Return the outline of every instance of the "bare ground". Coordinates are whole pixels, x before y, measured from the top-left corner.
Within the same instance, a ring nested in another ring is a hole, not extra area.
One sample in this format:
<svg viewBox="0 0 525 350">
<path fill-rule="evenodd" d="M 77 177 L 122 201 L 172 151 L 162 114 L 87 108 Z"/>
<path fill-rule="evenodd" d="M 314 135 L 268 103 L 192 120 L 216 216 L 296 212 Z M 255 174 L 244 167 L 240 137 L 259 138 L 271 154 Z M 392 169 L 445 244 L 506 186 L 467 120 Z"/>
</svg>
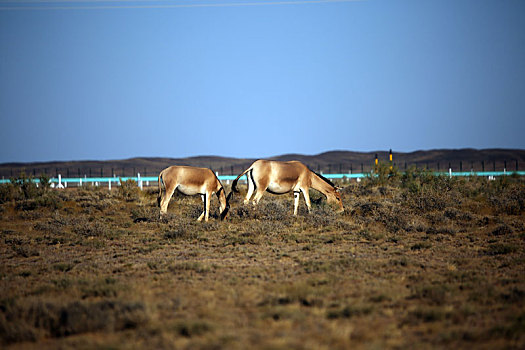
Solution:
<svg viewBox="0 0 525 350">
<path fill-rule="evenodd" d="M 106 189 L 32 190 L 2 187 L 0 213 L 0 345 L 10 349 L 172 348 L 191 349 L 255 349 L 520 348 L 525 348 L 525 260 L 524 179 L 505 178 L 490 182 L 485 179 L 432 179 L 416 173 L 413 178 L 398 177 L 343 184 L 345 214 L 339 215 L 315 192 L 313 214 L 307 214 L 303 202 L 298 217 L 292 217 L 292 196 L 265 195 L 258 207 L 244 206 L 240 195 L 235 197 L 228 220 L 219 222 L 217 208 L 207 224 L 194 222 L 202 210 L 199 198 L 176 197 L 172 200 L 167 217 L 159 219 L 154 190 L 139 191 L 127 184 L 109 193 Z"/>
</svg>

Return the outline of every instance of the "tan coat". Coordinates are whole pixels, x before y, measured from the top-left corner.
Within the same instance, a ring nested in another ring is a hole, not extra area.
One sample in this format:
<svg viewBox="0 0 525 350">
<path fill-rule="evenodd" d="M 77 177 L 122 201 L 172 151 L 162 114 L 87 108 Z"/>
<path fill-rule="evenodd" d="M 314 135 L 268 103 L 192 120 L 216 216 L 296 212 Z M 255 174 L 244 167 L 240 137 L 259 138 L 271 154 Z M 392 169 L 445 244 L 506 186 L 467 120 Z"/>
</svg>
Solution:
<svg viewBox="0 0 525 350">
<path fill-rule="evenodd" d="M 204 210 L 197 220 L 200 221 L 204 218 L 207 222 L 209 217 L 210 199 L 213 194 L 217 195 L 219 202 L 219 208 L 221 215 L 221 220 L 225 218 L 229 208 L 224 189 L 221 183 L 215 174 L 210 169 L 185 166 L 170 166 L 159 173 L 159 188 L 158 203 L 160 207 L 160 215 L 166 214 L 169 202 L 175 190 L 177 190 L 181 193 L 187 195 L 201 195 L 204 205 Z"/>
<path fill-rule="evenodd" d="M 279 161 L 257 160 L 247 169 L 240 174 L 234 181 L 232 185 L 232 190 L 238 193 L 237 186 L 238 179 L 244 175 L 247 176 L 248 191 L 244 201 L 245 204 L 249 202 L 255 191 L 255 194 L 252 201 L 254 205 L 258 203 L 265 191 L 275 194 L 282 194 L 294 191 L 294 215 L 297 215 L 297 210 L 299 198 L 299 193 L 303 194 L 309 213 L 311 210 L 311 204 L 309 196 L 309 189 L 312 188 L 322 193 L 327 197 L 327 201 L 337 203 L 340 212 L 344 211 L 341 196 L 336 187 L 328 180 L 320 175 L 313 172 L 302 163 L 298 161 L 281 162 Z"/>
</svg>

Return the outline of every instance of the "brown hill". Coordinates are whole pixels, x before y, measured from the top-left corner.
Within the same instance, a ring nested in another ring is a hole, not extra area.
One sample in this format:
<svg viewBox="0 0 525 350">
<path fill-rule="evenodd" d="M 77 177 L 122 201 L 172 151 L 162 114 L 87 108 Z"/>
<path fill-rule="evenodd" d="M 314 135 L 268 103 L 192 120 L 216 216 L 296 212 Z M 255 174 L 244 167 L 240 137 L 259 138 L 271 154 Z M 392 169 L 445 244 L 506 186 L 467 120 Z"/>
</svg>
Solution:
<svg viewBox="0 0 525 350">
<path fill-rule="evenodd" d="M 61 161 L 30 163 L 6 163 L 0 164 L 0 176 L 6 178 L 17 176 L 22 172 L 37 176 L 43 173 L 52 176 L 59 174 L 72 177 L 83 176 L 93 177 L 100 176 L 133 176 L 140 172 L 142 176 L 156 176 L 162 169 L 175 164 L 208 167 L 222 174 L 237 174 L 249 166 L 255 159 L 232 158 L 215 156 L 198 156 L 185 158 L 134 158 L 119 160 L 93 161 Z M 525 170 L 525 150 L 509 149 L 484 149 L 480 150 L 472 149 L 441 149 L 435 150 L 408 152 L 393 152 L 393 163 L 402 170 L 411 166 L 423 167 L 438 170 L 445 170 L 451 167 L 455 171 L 503 170 L 504 166 L 509 170 Z M 372 168 L 376 153 L 380 161 L 387 162 L 389 157 L 389 152 L 384 150 L 371 152 L 331 151 L 315 155 L 287 154 L 273 157 L 268 159 L 285 161 L 290 160 L 300 160 L 314 170 L 329 173 L 367 172 Z"/>
</svg>

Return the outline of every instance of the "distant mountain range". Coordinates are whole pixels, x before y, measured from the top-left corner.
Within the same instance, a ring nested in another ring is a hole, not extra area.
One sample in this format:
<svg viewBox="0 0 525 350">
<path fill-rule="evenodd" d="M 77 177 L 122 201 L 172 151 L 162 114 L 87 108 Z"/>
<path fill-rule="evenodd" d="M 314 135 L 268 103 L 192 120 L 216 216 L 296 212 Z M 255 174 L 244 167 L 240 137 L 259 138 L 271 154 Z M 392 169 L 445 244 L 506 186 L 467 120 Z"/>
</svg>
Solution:
<svg viewBox="0 0 525 350">
<path fill-rule="evenodd" d="M 119 160 L 93 161 L 60 161 L 29 163 L 6 163 L 0 164 L 0 177 L 6 178 L 18 175 L 22 172 L 37 176 L 43 173 L 53 176 L 60 174 L 71 177 L 84 176 L 92 177 L 97 176 L 130 176 L 140 173 L 144 176 L 155 176 L 163 169 L 171 165 L 187 165 L 210 168 L 222 174 L 237 174 L 249 166 L 255 159 L 212 156 L 197 156 L 185 158 L 134 158 Z M 525 170 L 525 150 L 511 149 L 440 149 L 434 150 L 407 152 L 393 152 L 393 162 L 401 171 L 410 166 L 425 167 L 433 169 L 447 170 L 450 166 L 455 171 L 484 170 L 503 170 L 506 162 L 506 170 Z M 373 166 L 376 153 L 380 162 L 389 162 L 389 150 L 366 152 L 340 151 L 330 151 L 315 155 L 288 154 L 267 158 L 281 161 L 298 160 L 308 165 L 312 170 L 327 173 L 343 173 L 369 171 Z"/>
</svg>

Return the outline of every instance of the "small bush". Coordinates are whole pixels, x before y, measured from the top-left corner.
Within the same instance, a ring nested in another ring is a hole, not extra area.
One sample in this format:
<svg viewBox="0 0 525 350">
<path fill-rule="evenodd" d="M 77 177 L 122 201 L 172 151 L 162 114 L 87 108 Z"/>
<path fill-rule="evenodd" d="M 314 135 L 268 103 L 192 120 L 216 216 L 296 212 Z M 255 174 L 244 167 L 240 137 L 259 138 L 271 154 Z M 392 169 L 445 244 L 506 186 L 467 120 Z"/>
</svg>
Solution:
<svg viewBox="0 0 525 350">
<path fill-rule="evenodd" d="M 199 336 L 204 334 L 212 330 L 213 328 L 209 323 L 201 321 L 180 321 L 175 324 L 173 328 L 174 328 L 175 332 L 182 336 L 187 337 Z"/>
<path fill-rule="evenodd" d="M 446 311 L 441 307 L 429 307 L 419 306 L 416 310 L 409 312 L 408 319 L 408 323 L 417 324 L 421 321 L 426 322 L 438 322 L 451 317 L 451 311 Z"/>
<path fill-rule="evenodd" d="M 13 183 L 6 183 L 4 184 L 0 184 L 0 204 L 4 203 L 9 202 L 18 198 L 18 195 L 17 190 Z"/>
<path fill-rule="evenodd" d="M 92 282 L 85 283 L 81 288 L 82 294 L 82 298 L 97 297 L 117 297 L 120 291 L 122 290 L 122 285 L 118 284 L 116 279 L 109 277 L 99 279 Z"/>
<path fill-rule="evenodd" d="M 48 176 L 43 175 L 39 176 L 40 184 L 38 185 L 34 182 L 32 177 L 27 176 L 22 172 L 18 178 L 12 178 L 10 183 L 0 185 L 0 204 L 11 201 L 16 201 L 16 209 L 21 210 L 28 211 L 43 207 L 49 208 L 54 210 L 61 207 L 61 201 L 55 192 L 48 191 L 50 185 Z"/>
<path fill-rule="evenodd" d="M 21 195 L 21 198 L 26 199 L 30 199 L 36 197 L 39 193 L 38 188 L 34 182 L 32 177 L 28 177 L 23 171 L 18 178 L 11 179 L 11 183 L 17 187 Z"/>
<path fill-rule="evenodd" d="M 496 243 L 491 245 L 485 250 L 485 251 L 487 255 L 504 255 L 512 253 L 518 251 L 518 247 L 519 246 L 515 245 L 500 243 Z"/>
<path fill-rule="evenodd" d="M 519 215 L 524 212 L 525 206 L 525 192 L 523 189 L 523 185 L 517 184 L 516 185 L 505 187 L 505 189 L 500 191 L 495 192 L 488 197 L 490 203 L 497 213 L 503 213 L 509 215 Z"/>
<path fill-rule="evenodd" d="M 90 221 L 84 218 L 80 218 L 74 225 L 73 228 L 73 232 L 82 236 L 87 237 L 98 237 L 111 238 L 112 232 L 107 226 L 107 225 L 102 222 L 98 221 Z"/>
<path fill-rule="evenodd" d="M 412 245 L 410 249 L 412 250 L 416 250 L 427 249 L 431 247 L 431 243 L 427 242 L 419 242 L 421 243 L 417 243 L 413 245 Z"/>
<path fill-rule="evenodd" d="M 447 301 L 447 297 L 449 293 L 449 289 L 446 285 L 442 284 L 426 284 L 422 285 L 418 285 L 414 287 L 413 293 L 411 297 L 415 299 L 423 299 L 432 304 L 439 305 L 443 305 Z"/>
<path fill-rule="evenodd" d="M 384 186 L 388 183 L 396 183 L 400 176 L 397 166 L 391 166 L 389 163 L 379 162 L 371 173 L 367 175 L 367 180 L 368 185 L 373 186 Z"/>
<path fill-rule="evenodd" d="M 118 187 L 118 191 L 119 197 L 127 201 L 135 201 L 139 199 L 140 191 L 138 187 L 137 182 L 131 179 L 129 179 L 125 181 L 120 180 L 120 186 Z"/>
<path fill-rule="evenodd" d="M 131 302 L 109 301 L 108 300 L 91 303 L 74 302 L 63 305 L 55 303 L 38 301 L 30 303 L 23 303 L 11 302 L 0 307 L 0 343 L 9 344 L 22 341 L 34 341 L 44 336 L 60 337 L 104 330 L 108 332 L 136 328 L 149 320 L 144 304 L 137 302 Z"/>
<path fill-rule="evenodd" d="M 357 316 L 361 316 L 370 314 L 373 310 L 373 307 L 369 305 L 354 305 L 350 306 L 347 306 L 341 309 L 337 310 L 331 310 L 327 312 L 327 319 L 347 318 L 351 318 Z"/>
<path fill-rule="evenodd" d="M 503 224 L 501 225 L 500 225 L 491 232 L 492 235 L 497 236 L 508 236 L 512 234 L 513 233 L 513 229 L 508 225 L 507 224 Z"/>
<path fill-rule="evenodd" d="M 186 261 L 184 262 L 176 263 L 172 265 L 168 266 L 168 268 L 171 272 L 175 273 L 185 271 L 193 271 L 199 273 L 205 273 L 211 271 L 211 267 L 202 263 L 194 261 Z"/>
<path fill-rule="evenodd" d="M 159 217 L 159 212 L 158 208 L 149 207 L 143 206 L 137 206 L 131 210 L 131 217 L 133 221 L 133 222 L 137 223 L 138 222 L 156 222 Z"/>
</svg>

